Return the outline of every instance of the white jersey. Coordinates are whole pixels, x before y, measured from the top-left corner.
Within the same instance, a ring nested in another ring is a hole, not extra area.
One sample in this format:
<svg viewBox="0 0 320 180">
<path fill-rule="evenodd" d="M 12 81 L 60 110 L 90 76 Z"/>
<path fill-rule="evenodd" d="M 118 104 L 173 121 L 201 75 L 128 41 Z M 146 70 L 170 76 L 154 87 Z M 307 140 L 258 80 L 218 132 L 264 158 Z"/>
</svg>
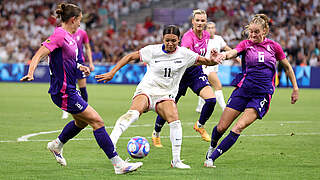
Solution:
<svg viewBox="0 0 320 180">
<path fill-rule="evenodd" d="M 220 53 L 222 48 L 223 50 L 227 45 L 223 38 L 222 37 L 218 35 L 214 35 L 214 37 L 213 39 L 209 39 L 207 49 L 206 57 L 209 58 L 210 58 L 210 53 L 212 49 L 214 49 L 219 53 Z M 208 66 L 202 65 L 204 73 L 208 75 L 211 72 L 218 72 L 218 65 L 212 66 Z"/>
<path fill-rule="evenodd" d="M 166 53 L 163 49 L 163 44 L 157 44 L 155 45 L 149 45 L 143 48 L 139 51 L 141 60 L 147 64 L 147 71 L 142 80 L 138 85 L 135 94 L 140 93 L 146 93 L 151 96 L 164 96 L 168 95 L 174 99 L 178 91 L 180 81 L 186 69 L 191 66 L 195 64 L 200 55 L 184 47 L 177 47 L 176 51 L 172 53 Z"/>
</svg>

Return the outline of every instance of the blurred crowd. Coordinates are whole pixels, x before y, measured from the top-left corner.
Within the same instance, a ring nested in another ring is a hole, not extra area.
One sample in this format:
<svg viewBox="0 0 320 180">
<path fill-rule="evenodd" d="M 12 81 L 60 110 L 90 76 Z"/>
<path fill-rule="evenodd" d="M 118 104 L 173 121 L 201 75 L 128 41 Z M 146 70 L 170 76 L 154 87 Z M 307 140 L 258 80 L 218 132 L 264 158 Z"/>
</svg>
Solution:
<svg viewBox="0 0 320 180">
<path fill-rule="evenodd" d="M 208 20 L 216 22 L 217 33 L 225 39 L 229 46 L 234 47 L 239 41 L 243 39 L 242 32 L 252 16 L 257 13 L 265 13 L 271 18 L 270 23 L 271 28 L 269 38 L 275 40 L 281 44 L 291 64 L 303 66 L 320 66 L 320 11 L 319 0 L 243 0 L 239 1 L 235 0 L 198 0 L 192 7 L 206 10 L 208 15 Z M 145 22 L 138 23 L 134 26 L 129 26 L 127 21 L 119 22 L 119 16 L 123 16 L 137 13 L 140 9 L 149 7 L 154 2 L 158 2 L 162 0 L 80 0 L 73 2 L 83 8 L 83 17 L 82 28 L 86 30 L 88 34 L 93 53 L 93 59 L 95 64 L 114 63 L 119 60 L 119 58 L 128 53 L 141 48 L 147 44 L 161 43 L 163 24 L 153 21 L 152 15 L 145 17 Z M 53 31 L 57 23 L 56 19 L 53 17 L 57 2 L 52 0 L 22 0 L 18 1 L 2 0 L 0 7 L 1 14 L 0 21 L 0 62 L 22 62 L 27 63 L 40 45 Z M 191 22 L 185 22 L 181 27 L 183 33 L 191 27 Z"/>
</svg>

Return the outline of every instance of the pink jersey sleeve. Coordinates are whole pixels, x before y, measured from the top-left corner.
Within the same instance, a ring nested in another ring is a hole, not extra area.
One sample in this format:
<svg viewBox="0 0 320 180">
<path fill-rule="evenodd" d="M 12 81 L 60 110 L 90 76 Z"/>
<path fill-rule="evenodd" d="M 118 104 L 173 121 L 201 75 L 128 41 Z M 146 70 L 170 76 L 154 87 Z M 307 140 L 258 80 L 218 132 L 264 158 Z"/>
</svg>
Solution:
<svg viewBox="0 0 320 180">
<path fill-rule="evenodd" d="M 245 49 L 247 45 L 247 41 L 249 40 L 244 40 L 242 41 L 237 45 L 235 49 L 236 49 L 238 53 L 242 52 L 244 49 L 245 51 Z"/>
<path fill-rule="evenodd" d="M 51 52 L 57 48 L 58 48 L 62 47 L 64 40 L 64 36 L 65 36 L 63 32 L 64 31 L 61 31 L 57 29 L 56 29 L 52 35 L 45 41 L 41 44 L 50 50 L 50 52 Z"/>
<path fill-rule="evenodd" d="M 181 43 L 181 47 L 185 47 L 191 49 L 193 47 L 193 43 L 192 38 L 190 35 L 191 34 L 185 34 L 182 38 Z"/>
<path fill-rule="evenodd" d="M 89 39 L 86 31 L 83 30 L 83 44 L 85 44 L 89 43 Z"/>
<path fill-rule="evenodd" d="M 275 42 L 274 44 L 275 52 L 275 56 L 278 61 L 282 60 L 286 58 L 286 56 L 282 48 L 279 43 Z"/>
</svg>

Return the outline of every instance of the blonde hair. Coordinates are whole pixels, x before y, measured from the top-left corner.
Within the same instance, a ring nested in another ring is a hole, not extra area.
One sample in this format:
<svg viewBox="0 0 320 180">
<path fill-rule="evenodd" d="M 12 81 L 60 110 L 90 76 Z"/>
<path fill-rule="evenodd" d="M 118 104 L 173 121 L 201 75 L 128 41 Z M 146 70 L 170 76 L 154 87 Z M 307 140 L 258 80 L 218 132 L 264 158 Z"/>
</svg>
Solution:
<svg viewBox="0 0 320 180">
<path fill-rule="evenodd" d="M 197 9 L 195 10 L 193 10 L 192 17 L 192 19 L 194 19 L 196 14 L 201 14 L 199 15 L 203 14 L 207 17 L 206 11 L 205 10 Z"/>
<path fill-rule="evenodd" d="M 244 31 L 242 33 L 243 35 L 248 33 L 248 31 L 249 25 L 254 24 L 256 24 L 261 25 L 264 30 L 266 30 L 265 36 L 267 36 L 269 33 L 269 25 L 270 19 L 267 15 L 263 14 L 256 14 L 251 20 L 247 26 L 246 24 Z"/>
</svg>

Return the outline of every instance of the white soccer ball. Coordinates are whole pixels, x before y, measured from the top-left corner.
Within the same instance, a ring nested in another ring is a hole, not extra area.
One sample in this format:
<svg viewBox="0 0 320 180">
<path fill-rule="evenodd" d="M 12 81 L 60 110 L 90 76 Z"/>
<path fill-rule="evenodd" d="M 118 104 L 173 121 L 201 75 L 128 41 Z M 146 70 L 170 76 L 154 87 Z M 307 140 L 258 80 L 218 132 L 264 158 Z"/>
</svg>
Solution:
<svg viewBox="0 0 320 180">
<path fill-rule="evenodd" d="M 130 156 L 134 158 L 143 158 L 148 155 L 148 154 L 150 150 L 150 145 L 146 139 L 146 138 L 138 136 L 137 136 L 130 139 L 127 145 L 127 150 Z"/>
</svg>

